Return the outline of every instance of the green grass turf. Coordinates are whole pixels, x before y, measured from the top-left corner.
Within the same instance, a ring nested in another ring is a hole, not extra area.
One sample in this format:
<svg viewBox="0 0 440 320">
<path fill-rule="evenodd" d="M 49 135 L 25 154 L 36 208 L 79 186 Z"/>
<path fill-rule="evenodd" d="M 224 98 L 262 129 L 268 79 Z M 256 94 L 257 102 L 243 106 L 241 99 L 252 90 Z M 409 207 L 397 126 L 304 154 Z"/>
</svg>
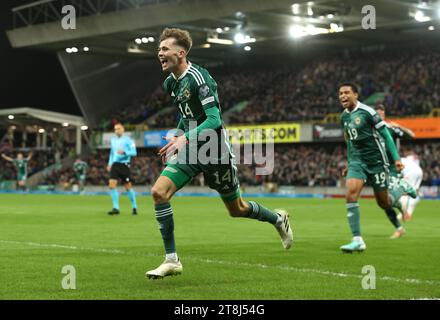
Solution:
<svg viewBox="0 0 440 320">
<path fill-rule="evenodd" d="M 177 249 L 184 267 L 182 276 L 149 281 L 144 275 L 147 270 L 157 267 L 163 261 L 163 247 L 149 197 L 138 198 L 140 215 L 132 217 L 128 197 L 121 197 L 122 214 L 118 216 L 107 216 L 111 198 L 103 196 L 0 195 L 0 299 L 403 299 L 440 297 L 440 274 L 439 270 L 440 252 L 440 214 L 438 201 L 422 201 L 416 209 L 414 220 L 406 225 L 408 233 L 405 237 L 397 240 L 388 239 L 393 230 L 385 215 L 372 200 L 361 200 L 361 219 L 363 235 L 368 247 L 363 254 L 342 254 L 338 247 L 351 239 L 343 200 L 293 199 L 262 198 L 255 200 L 270 208 L 285 207 L 293 217 L 295 245 L 291 250 L 285 252 L 272 225 L 252 220 L 229 218 L 220 199 L 197 197 L 176 197 L 173 201 L 176 231 Z M 76 290 L 61 289 L 62 269 L 64 265 L 73 265 L 76 270 Z M 362 267 L 366 265 L 373 265 L 376 271 L 376 290 L 362 290 Z"/>
</svg>

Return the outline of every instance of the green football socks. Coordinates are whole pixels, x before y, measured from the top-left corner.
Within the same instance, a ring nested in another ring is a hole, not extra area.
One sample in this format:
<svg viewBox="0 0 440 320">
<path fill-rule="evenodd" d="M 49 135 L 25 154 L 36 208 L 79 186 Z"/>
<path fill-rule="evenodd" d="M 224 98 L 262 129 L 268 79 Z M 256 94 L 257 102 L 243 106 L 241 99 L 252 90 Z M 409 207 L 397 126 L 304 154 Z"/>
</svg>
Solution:
<svg viewBox="0 0 440 320">
<path fill-rule="evenodd" d="M 356 202 L 352 203 L 348 203 L 346 204 L 347 212 L 347 216 L 350 228 L 352 233 L 354 237 L 357 236 L 361 236 L 360 227 L 360 213 L 359 204 Z"/>
<path fill-rule="evenodd" d="M 261 221 L 265 221 L 275 225 L 278 219 L 278 215 L 272 211 L 257 203 L 253 201 L 249 201 L 248 203 L 250 208 L 250 212 L 248 216 L 246 217 L 253 219 L 254 219 Z"/>
<path fill-rule="evenodd" d="M 176 251 L 174 236 L 174 229 L 173 212 L 170 203 L 166 203 L 162 204 L 155 204 L 155 212 L 156 218 L 159 224 L 159 228 L 162 236 L 166 253 L 167 254 L 175 253 Z"/>
</svg>

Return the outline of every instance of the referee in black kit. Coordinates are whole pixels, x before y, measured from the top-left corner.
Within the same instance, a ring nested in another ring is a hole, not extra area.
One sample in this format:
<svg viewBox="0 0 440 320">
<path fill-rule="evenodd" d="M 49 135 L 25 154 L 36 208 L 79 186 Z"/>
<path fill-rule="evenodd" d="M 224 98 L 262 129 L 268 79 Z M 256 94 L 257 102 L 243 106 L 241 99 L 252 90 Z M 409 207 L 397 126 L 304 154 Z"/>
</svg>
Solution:
<svg viewBox="0 0 440 320">
<path fill-rule="evenodd" d="M 130 171 L 130 164 L 131 158 L 137 155 L 135 143 L 131 138 L 124 134 L 125 130 L 123 125 L 119 123 L 114 125 L 114 129 L 116 136 L 112 137 L 111 142 L 111 147 L 107 169 L 110 173 L 109 186 L 113 205 L 113 209 L 107 214 L 112 215 L 116 215 L 120 213 L 119 204 L 119 195 L 117 189 L 118 180 L 122 180 L 132 205 L 132 214 L 137 215 L 137 208 L 135 192 L 132 187 L 132 183 Z"/>
</svg>

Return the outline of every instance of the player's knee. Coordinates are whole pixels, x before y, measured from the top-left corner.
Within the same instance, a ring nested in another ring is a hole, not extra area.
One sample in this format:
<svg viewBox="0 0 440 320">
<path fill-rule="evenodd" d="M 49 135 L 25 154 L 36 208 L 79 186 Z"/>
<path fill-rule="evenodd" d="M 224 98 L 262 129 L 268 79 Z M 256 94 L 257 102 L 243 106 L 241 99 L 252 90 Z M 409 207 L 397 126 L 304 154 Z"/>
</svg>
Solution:
<svg viewBox="0 0 440 320">
<path fill-rule="evenodd" d="M 154 185 L 151 190 L 151 194 L 153 198 L 155 203 L 162 203 L 167 202 L 171 199 L 170 198 L 166 189 L 167 188 L 165 188 L 158 186 Z"/>
<path fill-rule="evenodd" d="M 354 189 L 348 189 L 346 194 L 346 198 L 347 202 L 356 202 L 358 200 L 357 191 Z"/>
</svg>

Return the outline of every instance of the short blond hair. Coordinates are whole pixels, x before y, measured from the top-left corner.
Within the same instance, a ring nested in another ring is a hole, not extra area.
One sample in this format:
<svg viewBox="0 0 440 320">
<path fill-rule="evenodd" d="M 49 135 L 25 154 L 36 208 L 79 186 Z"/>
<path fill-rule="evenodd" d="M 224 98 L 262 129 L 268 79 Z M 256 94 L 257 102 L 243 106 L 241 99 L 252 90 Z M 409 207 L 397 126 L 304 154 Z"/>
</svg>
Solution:
<svg viewBox="0 0 440 320">
<path fill-rule="evenodd" d="M 192 39 L 188 31 L 176 28 L 165 28 L 162 32 L 161 36 L 160 37 L 160 42 L 169 38 L 174 38 L 176 42 L 177 45 L 180 46 L 185 49 L 187 53 L 189 52 L 192 46 Z"/>
</svg>

